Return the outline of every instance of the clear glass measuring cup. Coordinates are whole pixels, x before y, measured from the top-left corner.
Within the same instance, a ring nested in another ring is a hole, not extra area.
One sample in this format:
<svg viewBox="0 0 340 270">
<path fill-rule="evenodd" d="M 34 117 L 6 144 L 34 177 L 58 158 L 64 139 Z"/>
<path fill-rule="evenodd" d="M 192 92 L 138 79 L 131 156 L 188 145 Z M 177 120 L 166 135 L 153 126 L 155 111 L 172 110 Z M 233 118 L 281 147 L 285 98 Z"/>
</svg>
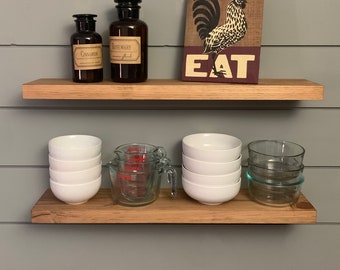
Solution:
<svg viewBox="0 0 340 270">
<path fill-rule="evenodd" d="M 176 170 L 172 167 L 170 159 L 167 158 L 164 148 L 147 144 L 127 144 L 119 147 L 114 152 L 114 157 L 107 165 L 110 174 L 112 195 L 113 201 L 118 204 L 128 206 L 140 206 L 149 204 L 158 199 L 162 177 L 166 177 L 168 182 L 171 184 L 171 196 L 175 198 L 177 187 L 177 175 Z"/>
</svg>

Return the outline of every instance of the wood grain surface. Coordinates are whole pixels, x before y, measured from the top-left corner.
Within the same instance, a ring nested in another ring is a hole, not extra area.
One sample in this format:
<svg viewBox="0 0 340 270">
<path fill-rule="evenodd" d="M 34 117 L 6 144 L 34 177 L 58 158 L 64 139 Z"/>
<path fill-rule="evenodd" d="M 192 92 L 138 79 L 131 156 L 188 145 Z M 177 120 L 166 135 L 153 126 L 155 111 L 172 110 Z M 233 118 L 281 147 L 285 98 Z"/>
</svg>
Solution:
<svg viewBox="0 0 340 270">
<path fill-rule="evenodd" d="M 190 82 L 168 79 L 151 79 L 143 83 L 126 84 L 114 83 L 108 80 L 99 83 L 87 84 L 83 84 L 75 83 L 68 79 L 46 79 L 37 80 L 23 84 L 22 89 L 23 99 L 59 99 L 90 100 L 323 100 L 324 87 L 317 83 L 303 79 L 260 79 L 259 84 L 208 83 Z"/>
<path fill-rule="evenodd" d="M 316 210 L 303 194 L 301 195 L 296 205 L 284 207 L 272 207 L 259 204 L 251 200 L 246 189 L 241 189 L 240 193 L 231 201 L 218 205 L 210 206 L 201 204 L 187 196 L 183 190 L 180 190 L 176 199 L 169 198 L 170 191 L 166 189 L 161 190 L 159 198 L 151 204 L 139 207 L 127 207 L 113 204 L 110 189 L 101 189 L 96 196 L 83 205 L 69 205 L 62 202 L 55 198 L 51 190 L 49 188 L 38 201 L 31 211 L 32 215 L 32 223 L 91 223 L 134 224 L 307 224 L 316 222 Z"/>
</svg>

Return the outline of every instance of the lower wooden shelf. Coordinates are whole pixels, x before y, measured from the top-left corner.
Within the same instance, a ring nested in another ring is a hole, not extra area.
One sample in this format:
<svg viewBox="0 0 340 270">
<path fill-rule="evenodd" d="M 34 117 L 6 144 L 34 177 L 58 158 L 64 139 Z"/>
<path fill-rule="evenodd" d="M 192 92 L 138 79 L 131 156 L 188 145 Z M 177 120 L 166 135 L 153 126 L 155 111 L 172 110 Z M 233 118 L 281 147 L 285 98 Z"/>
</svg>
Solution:
<svg viewBox="0 0 340 270">
<path fill-rule="evenodd" d="M 169 190 L 161 190 L 159 198 L 153 203 L 149 205 L 140 207 L 126 207 L 113 204 L 110 189 L 101 189 L 96 196 L 83 205 L 68 205 L 56 199 L 49 188 L 33 207 L 31 212 L 32 216 L 32 223 L 49 223 L 78 224 L 76 223 L 97 224 L 309 224 L 316 223 L 316 210 L 302 193 L 296 205 L 284 207 L 271 207 L 262 205 L 252 201 L 249 197 L 247 189 L 242 189 L 238 195 L 232 200 L 223 204 L 215 206 L 208 206 L 199 203 L 187 196 L 183 190 L 179 190 L 178 195 L 175 200 L 169 197 Z"/>
</svg>

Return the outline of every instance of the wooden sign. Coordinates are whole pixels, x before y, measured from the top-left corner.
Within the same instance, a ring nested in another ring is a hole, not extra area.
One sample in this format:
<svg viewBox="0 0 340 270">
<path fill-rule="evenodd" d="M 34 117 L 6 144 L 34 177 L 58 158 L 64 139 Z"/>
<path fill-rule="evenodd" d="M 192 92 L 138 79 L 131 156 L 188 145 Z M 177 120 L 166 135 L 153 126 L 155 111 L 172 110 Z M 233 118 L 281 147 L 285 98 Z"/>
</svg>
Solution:
<svg viewBox="0 0 340 270">
<path fill-rule="evenodd" d="M 251 83 L 258 83 L 261 45 L 263 12 L 263 4 L 264 0 L 187 0 L 187 8 L 182 79 L 185 81 Z"/>
</svg>

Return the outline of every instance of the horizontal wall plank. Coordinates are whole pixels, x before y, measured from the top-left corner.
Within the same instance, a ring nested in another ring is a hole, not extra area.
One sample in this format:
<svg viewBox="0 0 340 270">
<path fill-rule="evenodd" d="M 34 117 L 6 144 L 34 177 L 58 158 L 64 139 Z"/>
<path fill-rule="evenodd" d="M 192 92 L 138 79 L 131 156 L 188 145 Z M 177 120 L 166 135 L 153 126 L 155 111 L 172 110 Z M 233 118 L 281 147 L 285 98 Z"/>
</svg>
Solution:
<svg viewBox="0 0 340 270">
<path fill-rule="evenodd" d="M 321 110 L 317 109 L 289 110 L 255 110 L 201 111 L 189 110 L 167 111 L 139 110 L 141 111 L 77 110 L 25 110 L 3 109 L 0 113 L 0 123 L 6 123 L 0 131 L 0 148 L 4 154 L 0 156 L 0 165 L 47 165 L 47 144 L 49 139 L 64 134 L 90 134 L 100 137 L 103 141 L 102 155 L 105 163 L 109 160 L 114 148 L 123 143 L 142 141 L 164 146 L 168 151 L 170 157 L 176 165 L 181 161 L 181 140 L 185 135 L 200 132 L 216 132 L 234 135 L 242 140 L 243 144 L 244 160 L 247 155 L 246 145 L 251 141 L 264 138 L 277 139 L 284 139 L 302 144 L 306 149 L 305 166 L 340 166 L 340 157 L 337 145 L 340 134 L 340 129 L 336 128 L 340 117 L 340 111 L 336 109 Z"/>
<path fill-rule="evenodd" d="M 340 263 L 338 256 L 340 245 L 340 225 L 258 226 L 239 226 L 235 225 L 219 226 L 150 226 L 99 225 L 95 226 L 31 225 L 9 225 L 5 224 L 0 226 L 1 265 L 3 269 L 13 270 L 20 269 L 52 270 L 69 269 L 81 269 L 86 270 L 115 268 L 120 269 L 148 269 L 152 270 L 161 269 L 167 270 L 178 269 L 223 269 L 227 266 L 231 269 L 274 269 L 278 270 L 297 269 L 339 269 Z M 248 259 L 241 259 L 244 255 Z"/>
<path fill-rule="evenodd" d="M 17 18 L 15 24 L 11 24 L 11 31 L 5 31 L 5 29 L 1 29 L 3 34 L 0 39 L 0 44 L 33 45 L 68 45 L 70 42 L 70 37 L 75 31 L 75 26 L 73 14 L 84 13 L 93 13 L 99 15 L 96 19 L 96 31 L 102 35 L 104 44 L 108 44 L 109 28 L 110 24 L 118 18 L 115 8 L 116 4 L 112 1 L 101 0 L 93 1 L 73 0 L 75 1 L 61 0 L 56 2 L 52 0 L 40 1 L 30 1 L 24 0 L 20 2 L 20 10 L 15 2 L 6 0 L 2 3 L 7 7 L 3 11 L 0 17 L 0 25 L 7 27 L 9 22 L 13 20 L 13 17 Z M 163 1 L 162 7 L 165 12 L 159 11 L 159 1 L 152 1 L 143 1 L 140 14 L 140 18 L 148 24 L 149 32 L 149 45 L 171 45 L 183 44 L 184 35 L 185 7 L 185 0 L 173 0 L 170 2 Z M 23 24 L 25 27 L 23 31 Z"/>
<path fill-rule="evenodd" d="M 338 209 L 340 202 L 340 170 L 338 166 L 333 168 L 307 168 L 304 170 L 305 182 L 302 187 L 302 191 L 308 198 L 312 202 L 313 206 L 317 209 L 317 220 L 320 222 L 330 222 L 328 221 L 340 222 L 340 213 Z"/>
<path fill-rule="evenodd" d="M 19 168 L 0 168 L 0 222 L 30 222 L 31 214 L 30 210 L 36 202 L 36 198 L 39 198 L 44 191 L 49 187 L 49 174 L 47 168 Z"/>
<path fill-rule="evenodd" d="M 181 102 L 165 103 L 160 106 L 156 103 L 144 103 L 144 108 L 157 107 L 161 108 L 164 104 L 166 108 L 186 107 L 207 108 L 220 107 L 224 108 L 271 107 L 276 108 L 281 107 L 339 107 L 340 93 L 338 89 L 338 70 L 340 70 L 340 48 L 304 48 L 298 47 L 270 48 L 262 48 L 260 78 L 303 78 L 325 85 L 325 96 L 323 101 L 305 101 L 296 103 L 278 102 L 200 102 Z M 31 81 L 41 78 L 71 78 L 70 55 L 69 47 L 31 47 L 27 47 L 0 47 L 0 56 L 7 65 L 2 67 L 2 85 L 0 89 L 0 106 L 8 106 L 13 107 L 17 106 L 82 107 L 126 107 L 128 103 L 132 108 L 134 104 L 143 105 L 143 103 L 91 102 L 46 102 L 26 101 L 22 99 L 22 84 Z M 163 48 L 151 48 L 149 62 L 150 71 L 149 77 L 155 79 L 179 79 L 182 65 L 182 49 L 165 47 Z M 107 56 L 104 63 L 105 78 L 109 78 L 110 70 Z"/>
<path fill-rule="evenodd" d="M 336 12 L 337 9 L 340 8 L 340 3 L 336 0 L 311 1 L 309 0 L 284 0 L 286 1 L 275 0 L 265 1 L 263 25 L 263 34 L 262 45 L 340 45 L 340 40 L 338 35 L 334 35 L 335 28 L 339 22 L 339 18 Z"/>
<path fill-rule="evenodd" d="M 40 0 L 34 1 L 22 0 L 18 9 L 17 3 L 9 0 L 4 0 L 2 5 L 7 7 L 3 10 L 0 19 L 1 31 L 0 44 L 61 45 L 69 44 L 69 39 L 75 28 L 72 15 L 76 13 L 94 13 L 98 15 L 97 22 L 97 32 L 103 36 L 104 43 L 108 44 L 109 24 L 117 18 L 113 1 L 100 0 L 90 1 L 76 0 L 72 1 L 62 0 L 58 1 L 48 0 Z M 262 44 L 267 45 L 340 45 L 340 35 L 335 35 L 339 21 L 337 12 L 340 8 L 340 1 L 332 0 L 315 1 L 305 0 L 288 0 L 284 1 L 276 0 L 264 1 L 263 37 Z M 186 0 L 161 1 L 161 8 L 159 8 L 160 0 L 149 0 L 142 3 L 141 18 L 149 25 L 149 44 L 158 46 L 171 45 L 179 46 L 183 45 L 185 24 Z M 10 25 L 11 31 L 6 31 L 13 18 L 17 18 Z"/>
</svg>

